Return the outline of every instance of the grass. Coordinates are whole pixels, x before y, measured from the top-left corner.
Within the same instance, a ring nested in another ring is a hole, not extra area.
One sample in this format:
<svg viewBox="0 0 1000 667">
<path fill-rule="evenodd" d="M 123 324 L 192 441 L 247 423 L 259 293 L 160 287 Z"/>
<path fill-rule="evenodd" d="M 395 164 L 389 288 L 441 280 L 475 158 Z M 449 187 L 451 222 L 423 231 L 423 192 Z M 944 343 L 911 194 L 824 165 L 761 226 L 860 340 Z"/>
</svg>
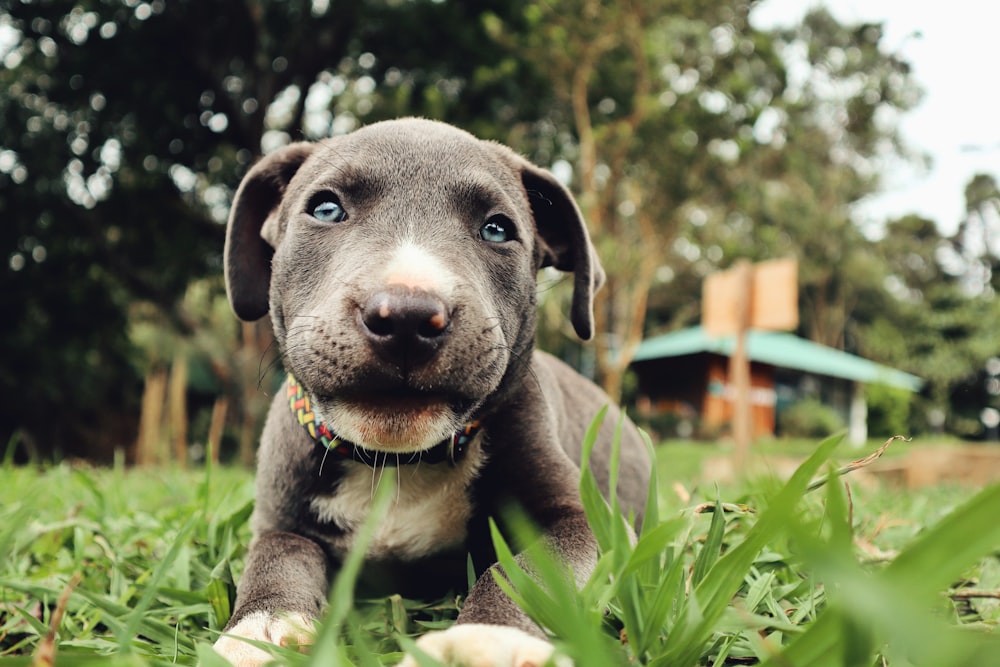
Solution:
<svg viewBox="0 0 1000 667">
<path fill-rule="evenodd" d="M 915 493 L 833 479 L 818 491 L 806 492 L 807 482 L 823 472 L 838 443 L 831 440 L 810 447 L 812 454 L 788 482 L 760 479 L 719 488 L 709 481 L 694 483 L 700 451 L 670 447 L 659 450 L 660 473 L 642 534 L 633 545 L 614 509 L 602 502 L 590 473 L 582 475 L 581 490 L 602 553 L 597 570 L 580 591 L 542 549 L 530 561 L 540 577 L 525 576 L 505 548 L 504 536 L 495 536 L 513 597 L 554 635 L 558 648 L 580 665 L 642 664 L 677 667 L 757 664 L 778 667 L 917 665 L 958 667 L 993 664 L 1000 653 L 998 600 L 976 594 L 1000 591 L 1000 486 L 980 490 L 941 486 Z M 249 534 L 246 522 L 252 507 L 252 476 L 244 470 L 225 468 L 204 471 L 100 469 L 59 465 L 43 469 L 0 466 L 0 667 L 25 664 L 120 665 L 194 664 L 201 654 L 205 667 L 216 665 L 207 649 L 228 617 Z M 451 624 L 461 600 L 419 602 L 398 598 L 354 600 L 349 566 L 345 566 L 311 655 L 279 651 L 282 664 L 384 665 L 398 662 L 411 637 Z M 684 493 L 666 488 L 678 481 Z"/>
</svg>

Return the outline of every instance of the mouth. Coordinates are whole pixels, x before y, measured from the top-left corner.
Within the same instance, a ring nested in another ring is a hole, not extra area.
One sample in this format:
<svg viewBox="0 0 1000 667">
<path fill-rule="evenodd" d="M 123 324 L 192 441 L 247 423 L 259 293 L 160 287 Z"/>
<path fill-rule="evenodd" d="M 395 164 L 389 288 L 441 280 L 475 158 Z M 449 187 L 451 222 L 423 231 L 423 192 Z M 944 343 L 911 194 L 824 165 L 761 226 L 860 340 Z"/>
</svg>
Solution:
<svg viewBox="0 0 1000 667">
<path fill-rule="evenodd" d="M 369 413 L 372 418 L 381 420 L 400 419 L 418 421 L 446 411 L 451 411 L 455 402 L 442 395 L 434 394 L 418 395 L 389 392 L 375 394 L 361 394 L 339 397 L 335 403 L 343 408 Z"/>
<path fill-rule="evenodd" d="M 423 392 L 402 388 L 339 393 L 336 399 L 390 409 L 398 407 L 404 408 L 434 404 L 446 404 L 454 402 L 453 398 L 442 392 Z"/>
<path fill-rule="evenodd" d="M 461 397 L 444 392 L 422 391 L 406 388 L 383 388 L 375 390 L 342 391 L 331 394 L 319 394 L 315 397 L 324 405 L 348 406 L 369 412 L 374 416 L 386 418 L 402 413 L 415 415 L 446 409 L 461 412 L 472 403 Z"/>
<path fill-rule="evenodd" d="M 449 437 L 462 426 L 462 420 L 471 408 L 470 402 L 443 394 L 391 391 L 381 391 L 317 397 L 324 417 L 338 435 L 366 449 L 399 453 L 418 452 L 432 447 Z"/>
</svg>

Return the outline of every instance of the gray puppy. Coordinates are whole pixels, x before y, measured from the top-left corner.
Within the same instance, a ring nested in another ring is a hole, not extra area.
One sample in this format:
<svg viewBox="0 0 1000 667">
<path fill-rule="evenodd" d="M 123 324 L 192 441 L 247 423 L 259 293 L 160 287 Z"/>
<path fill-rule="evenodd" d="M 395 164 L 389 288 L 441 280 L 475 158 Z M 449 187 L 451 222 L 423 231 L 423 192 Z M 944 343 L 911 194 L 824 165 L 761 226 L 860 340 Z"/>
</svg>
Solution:
<svg viewBox="0 0 1000 667">
<path fill-rule="evenodd" d="M 541 630 L 500 590 L 489 571 L 495 564 L 487 521 L 514 503 L 540 526 L 550 547 L 584 579 L 596 563 L 596 545 L 585 520 L 578 492 L 580 448 L 586 426 L 609 399 L 595 386 L 553 357 L 534 350 L 537 271 L 546 266 L 573 273 L 572 324 L 581 339 L 593 336 L 592 297 L 604 278 L 578 209 L 568 191 L 550 173 L 531 164 L 507 148 L 437 122 L 409 119 L 381 123 L 318 143 L 296 143 L 263 158 L 243 179 L 232 208 L 225 248 L 226 285 L 237 316 L 252 321 L 269 313 L 289 379 L 270 409 L 259 452 L 254 533 L 233 616 L 215 649 L 238 665 L 261 664 L 268 656 L 239 638 L 279 643 L 301 637 L 323 610 L 329 581 L 352 544 L 385 466 L 399 467 L 392 505 L 368 549 L 361 585 L 369 592 L 434 597 L 465 588 L 470 554 L 478 576 L 452 629 L 423 636 L 418 644 L 429 653 L 462 665 L 542 665 L 552 651 Z M 624 509 L 641 517 L 650 466 L 645 448 L 631 423 L 624 429 L 619 497 Z M 591 465 L 607 491 L 608 454 L 619 412 L 610 410 Z"/>
</svg>

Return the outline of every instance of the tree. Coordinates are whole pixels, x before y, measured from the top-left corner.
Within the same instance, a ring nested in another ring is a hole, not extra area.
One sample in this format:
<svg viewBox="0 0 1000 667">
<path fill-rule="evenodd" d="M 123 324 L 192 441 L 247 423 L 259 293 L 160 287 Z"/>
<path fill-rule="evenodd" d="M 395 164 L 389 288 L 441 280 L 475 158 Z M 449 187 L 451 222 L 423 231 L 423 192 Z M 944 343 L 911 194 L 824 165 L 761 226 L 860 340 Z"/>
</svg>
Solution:
<svg viewBox="0 0 1000 667">
<path fill-rule="evenodd" d="M 952 244 L 958 256 L 956 260 L 964 264 L 965 286 L 971 293 L 979 293 L 985 290 L 995 293 L 1000 285 L 1000 214 L 1000 189 L 995 178 L 987 174 L 976 174 L 965 187 L 966 214 L 953 237 Z"/>
<path fill-rule="evenodd" d="M 552 162 L 567 161 L 574 164 L 573 183 L 608 274 L 607 284 L 594 303 L 597 336 L 595 374 L 612 397 L 621 396 L 624 374 L 643 335 L 650 289 L 669 261 L 669 250 L 687 216 L 689 204 L 716 191 L 715 177 L 738 148 L 729 138 L 738 136 L 740 127 L 750 127 L 781 85 L 782 73 L 766 39 L 748 25 L 749 2 L 737 2 L 709 5 L 672 0 L 610 4 L 587 0 L 564 0 L 526 8 L 527 32 L 516 34 L 496 19 L 489 24 L 494 38 L 515 50 L 549 77 L 555 98 L 547 119 L 553 129 L 543 154 Z M 556 131 L 568 120 L 573 134 Z"/>
<path fill-rule="evenodd" d="M 814 10 L 794 29 L 763 31 L 750 23 L 751 3 L 636 2 L 612 5 L 591 0 L 565 0 L 528 8 L 529 32 L 515 37 L 498 23 L 491 30 L 498 40 L 512 45 L 551 76 L 556 106 L 549 117 L 572 119 L 573 136 L 557 135 L 556 156 L 575 163 L 573 185 L 596 238 L 608 273 L 608 285 L 597 301 L 596 375 L 612 396 L 620 395 L 624 373 L 643 334 L 650 298 L 660 309 L 649 320 L 677 324 L 697 315 L 697 281 L 690 280 L 737 259 L 794 255 L 803 260 L 802 312 L 808 337 L 842 347 L 852 304 L 877 285 L 855 286 L 873 260 L 851 218 L 850 205 L 877 189 L 876 159 L 901 150 L 890 117 L 908 109 L 917 99 L 906 64 L 882 49 L 879 25 L 841 26 L 825 10 Z M 680 279 L 692 287 L 676 289 Z"/>
<path fill-rule="evenodd" d="M 969 396 L 982 397 L 981 375 L 987 359 L 996 354 L 995 332 L 1000 324 L 1000 309 L 993 295 L 988 293 L 969 294 L 962 277 L 946 267 L 952 242 L 942 235 L 933 221 L 911 215 L 890 222 L 878 244 L 885 266 L 883 296 L 867 302 L 854 325 L 862 354 L 910 372 L 924 379 L 927 385 L 922 393 L 926 400 L 925 408 L 916 412 L 915 429 L 945 429 L 964 435 L 974 435 L 982 429 L 977 417 L 983 403 L 964 399 Z"/>
<path fill-rule="evenodd" d="M 324 23 L 309 15 L 308 3 L 234 5 L 229 8 L 203 3 L 122 3 L 49 1 L 40 3 L 4 3 L 3 29 L 15 38 L 3 56 L 6 67 L 0 75 L 0 145 L 14 169 L 4 170 L 0 212 L 8 222 L 2 231 L 10 259 L 1 288 L 20 327 L 3 335 L 2 387 L 7 399 L 0 415 L 0 438 L 16 431 L 39 451 L 105 455 L 133 439 L 140 382 L 130 370 L 136 352 L 125 334 L 133 303 L 144 300 L 162 311 L 178 334 L 192 334 L 176 306 L 189 280 L 219 270 L 226 192 L 260 146 L 269 103 L 283 88 L 312 81 L 325 64 L 332 45 L 346 42 L 357 12 L 343 11 L 341 21 Z M 286 42 L 310 46 L 286 59 L 279 51 Z M 59 420 L 45 418 L 55 410 Z"/>
</svg>

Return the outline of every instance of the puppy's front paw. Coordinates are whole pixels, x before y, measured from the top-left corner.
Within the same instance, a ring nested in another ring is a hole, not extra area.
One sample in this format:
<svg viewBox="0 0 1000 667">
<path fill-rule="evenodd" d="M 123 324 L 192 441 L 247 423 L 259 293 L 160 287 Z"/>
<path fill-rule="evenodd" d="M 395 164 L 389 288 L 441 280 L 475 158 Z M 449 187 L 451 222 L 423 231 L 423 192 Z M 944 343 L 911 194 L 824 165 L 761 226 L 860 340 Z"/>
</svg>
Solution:
<svg viewBox="0 0 1000 667">
<path fill-rule="evenodd" d="M 428 633 L 417 640 L 417 647 L 435 659 L 451 667 L 542 667 L 552 658 L 553 644 L 512 627 L 484 624 L 459 624 L 442 631 Z M 408 654 L 397 667 L 418 667 L 419 663 Z M 560 667 L 573 667 L 568 659 L 560 657 L 555 663 Z"/>
<path fill-rule="evenodd" d="M 287 647 L 295 645 L 310 645 L 313 635 L 313 626 L 311 620 L 300 614 L 273 615 L 265 612 L 256 612 L 245 617 L 216 641 L 213 646 L 214 650 L 236 667 L 258 667 L 274 659 L 271 654 L 243 640 L 247 639 Z"/>
</svg>

